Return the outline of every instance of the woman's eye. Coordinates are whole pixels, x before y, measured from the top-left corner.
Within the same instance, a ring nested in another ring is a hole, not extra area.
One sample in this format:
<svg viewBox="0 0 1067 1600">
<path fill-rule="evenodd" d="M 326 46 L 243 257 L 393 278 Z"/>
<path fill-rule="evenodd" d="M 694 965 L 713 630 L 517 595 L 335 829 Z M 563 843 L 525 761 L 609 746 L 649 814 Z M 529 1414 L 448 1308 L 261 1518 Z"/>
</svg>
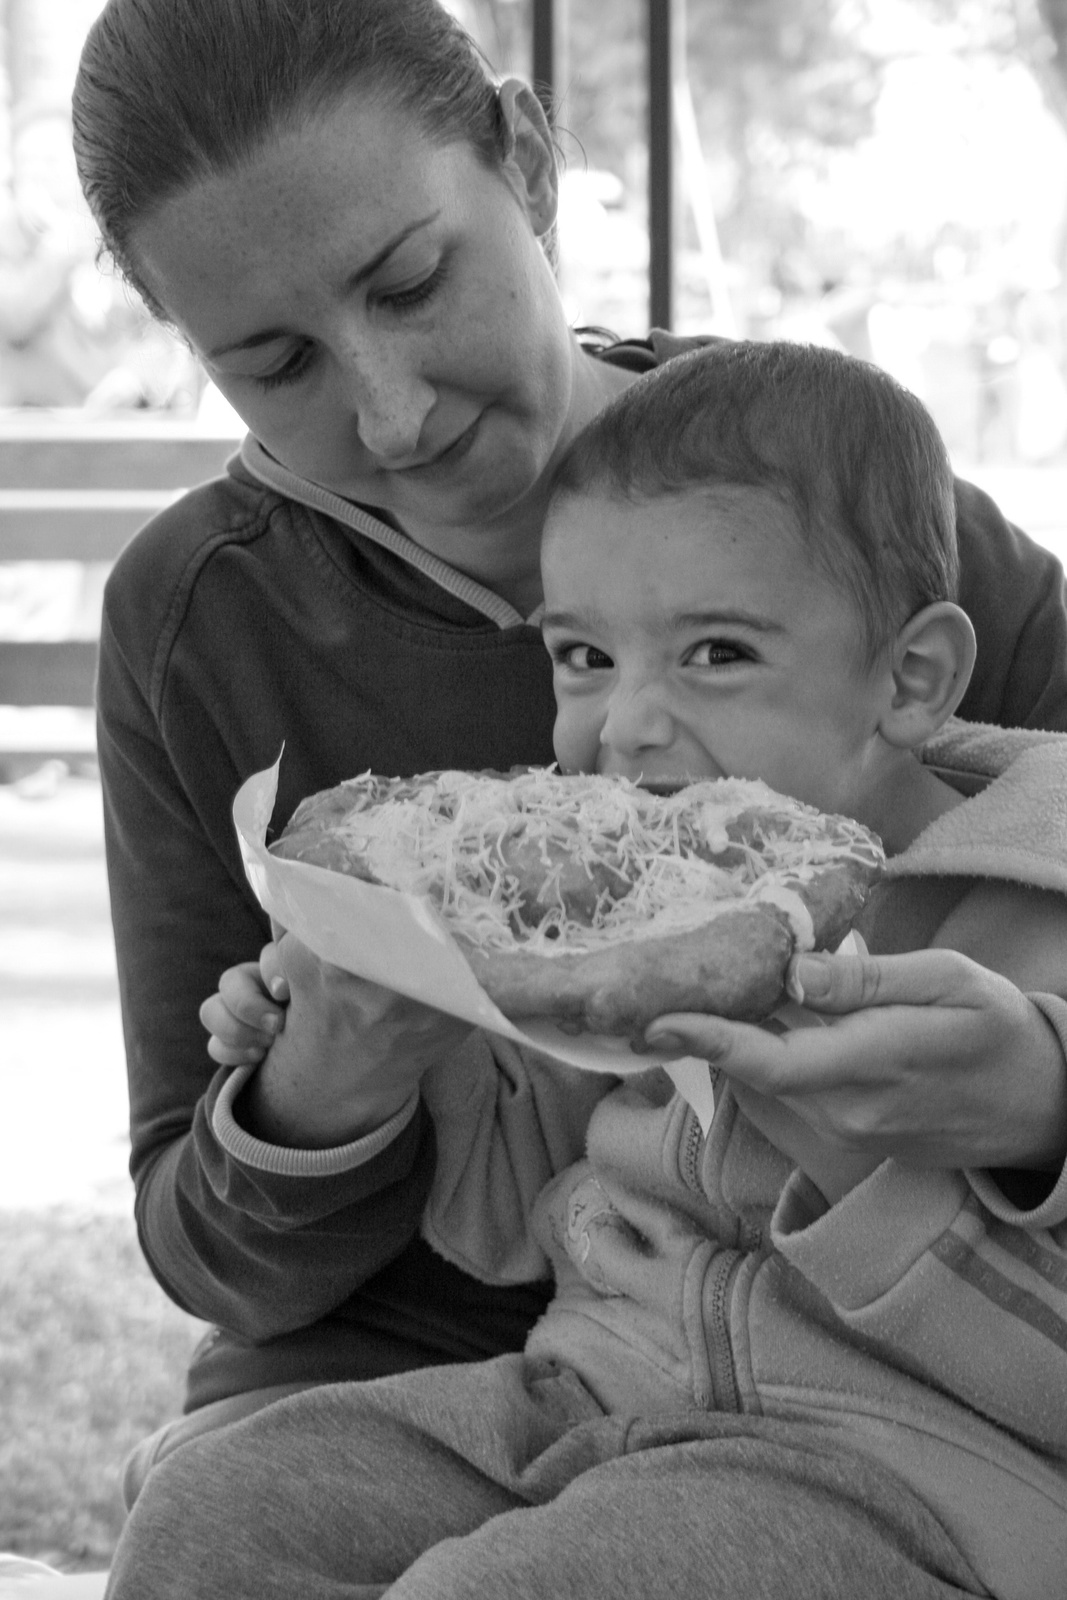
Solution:
<svg viewBox="0 0 1067 1600">
<path fill-rule="evenodd" d="M 311 345 L 301 345 L 281 367 L 270 372 L 257 376 L 255 381 L 263 389 L 271 389 L 296 382 L 304 373 L 312 358 Z"/>
<path fill-rule="evenodd" d="M 611 669 L 614 665 L 612 658 L 596 646 L 572 643 L 553 647 L 552 652 L 553 661 L 558 665 L 577 671 L 597 671 Z"/>
<path fill-rule="evenodd" d="M 728 641 L 711 639 L 702 641 L 693 647 L 686 656 L 685 664 L 700 667 L 719 667 L 750 659 L 749 653 L 741 646 Z"/>
<path fill-rule="evenodd" d="M 439 264 L 429 275 L 419 282 L 406 289 L 380 292 L 379 301 L 391 310 L 401 312 L 415 310 L 430 300 L 444 282 L 446 270 L 443 264 Z"/>
</svg>

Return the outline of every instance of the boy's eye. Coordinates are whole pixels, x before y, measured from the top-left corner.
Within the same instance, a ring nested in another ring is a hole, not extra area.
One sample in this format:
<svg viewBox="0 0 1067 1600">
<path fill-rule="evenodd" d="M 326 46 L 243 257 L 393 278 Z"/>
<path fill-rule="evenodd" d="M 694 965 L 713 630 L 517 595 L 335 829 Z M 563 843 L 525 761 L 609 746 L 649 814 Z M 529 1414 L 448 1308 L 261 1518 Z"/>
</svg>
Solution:
<svg viewBox="0 0 1067 1600">
<path fill-rule="evenodd" d="M 698 642 L 687 654 L 684 664 L 699 667 L 717 667 L 751 659 L 749 653 L 741 646 L 726 640 L 709 639 Z"/>
<path fill-rule="evenodd" d="M 597 671 L 610 669 L 615 665 L 612 659 L 607 653 L 595 646 L 581 643 L 570 643 L 552 647 L 553 663 L 578 671 Z"/>
</svg>

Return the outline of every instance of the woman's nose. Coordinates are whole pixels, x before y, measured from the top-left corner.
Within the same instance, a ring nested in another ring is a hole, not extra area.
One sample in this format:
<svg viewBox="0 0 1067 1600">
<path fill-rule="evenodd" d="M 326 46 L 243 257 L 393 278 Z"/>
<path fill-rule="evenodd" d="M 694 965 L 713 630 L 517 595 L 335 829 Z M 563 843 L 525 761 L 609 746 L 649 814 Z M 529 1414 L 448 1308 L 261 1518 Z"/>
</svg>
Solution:
<svg viewBox="0 0 1067 1600">
<path fill-rule="evenodd" d="M 387 357 L 375 360 L 351 357 L 345 363 L 344 380 L 348 404 L 354 413 L 360 441 L 368 452 L 382 463 L 406 463 L 418 454 L 419 439 L 426 419 L 435 404 L 436 392 L 429 383 L 400 359 Z"/>
<path fill-rule="evenodd" d="M 674 720 L 662 694 L 655 683 L 645 682 L 634 684 L 619 682 L 610 696 L 607 712 L 600 734 L 600 745 L 624 756 L 633 756 L 643 751 L 668 748 L 675 736 Z"/>
</svg>

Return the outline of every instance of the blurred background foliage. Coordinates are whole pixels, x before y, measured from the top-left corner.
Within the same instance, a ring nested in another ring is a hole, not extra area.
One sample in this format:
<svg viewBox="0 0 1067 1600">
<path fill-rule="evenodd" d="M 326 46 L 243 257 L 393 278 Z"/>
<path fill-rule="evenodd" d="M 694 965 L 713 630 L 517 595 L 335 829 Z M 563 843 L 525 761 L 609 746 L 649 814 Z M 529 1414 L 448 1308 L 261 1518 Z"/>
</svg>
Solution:
<svg viewBox="0 0 1067 1600">
<path fill-rule="evenodd" d="M 685 37 L 676 59 L 677 191 L 675 327 L 829 341 L 886 365 L 928 401 L 954 450 L 967 460 L 1059 461 L 1067 444 L 1067 386 L 1064 382 L 1067 237 L 1067 0 L 684 0 L 673 0 Z M 96 270 L 93 230 L 79 199 L 69 148 L 69 98 L 80 42 L 101 0 L 0 0 L 0 406 L 81 407 L 97 414 L 156 408 L 191 416 L 217 402 L 182 346 L 152 326 L 119 283 Z M 647 323 L 645 0 L 558 0 L 557 124 L 567 168 L 561 218 L 561 287 L 572 320 L 640 334 Z M 448 0 L 498 70 L 530 75 L 530 0 Z"/>
<path fill-rule="evenodd" d="M 790 337 L 834 343 L 889 368 L 930 405 L 954 453 L 965 462 L 1060 462 L 1067 442 L 1065 335 L 1067 259 L 1067 0 L 687 0 L 674 3 L 686 37 L 675 70 L 676 112 L 691 104 L 693 130 L 678 122 L 675 326 L 681 331 L 715 330 L 755 337 Z M 645 0 L 561 0 L 565 25 L 557 81 L 558 123 L 567 166 L 560 284 L 573 317 L 631 333 L 642 326 L 647 293 L 645 117 Z M 499 67 L 528 72 L 528 0 L 464 0 L 454 6 Z"/>
</svg>

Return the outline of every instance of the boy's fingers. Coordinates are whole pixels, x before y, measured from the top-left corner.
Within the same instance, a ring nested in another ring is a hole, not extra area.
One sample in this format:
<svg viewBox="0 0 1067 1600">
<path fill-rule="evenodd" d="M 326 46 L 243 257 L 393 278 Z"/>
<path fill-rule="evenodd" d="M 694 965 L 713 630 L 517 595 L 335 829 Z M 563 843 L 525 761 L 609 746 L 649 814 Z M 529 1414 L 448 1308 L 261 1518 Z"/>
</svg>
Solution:
<svg viewBox="0 0 1067 1600">
<path fill-rule="evenodd" d="M 219 995 L 224 1006 L 233 1018 L 247 1027 L 270 1036 L 278 1031 L 280 1024 L 280 1008 L 266 991 L 257 962 L 249 962 L 226 970 L 220 981 Z"/>
<path fill-rule="evenodd" d="M 246 1059 L 261 1059 L 274 1040 L 277 1031 L 255 1028 L 236 1019 L 221 1006 L 214 1008 L 205 1002 L 200 1011 L 200 1021 L 219 1050 L 230 1052 L 226 1059 L 226 1064 L 235 1064 Z M 208 1043 L 208 1048 L 214 1059 L 224 1060 Z"/>
<path fill-rule="evenodd" d="M 227 1066 L 253 1065 L 261 1062 L 267 1052 L 264 1046 L 240 1047 L 231 1046 L 213 1034 L 207 1043 L 207 1050 L 210 1057 L 220 1065 Z"/>
<path fill-rule="evenodd" d="M 287 1004 L 290 998 L 290 991 L 288 981 L 282 968 L 279 947 L 275 941 L 265 945 L 261 951 L 258 972 L 261 980 L 275 1000 L 281 1004 Z"/>
</svg>

